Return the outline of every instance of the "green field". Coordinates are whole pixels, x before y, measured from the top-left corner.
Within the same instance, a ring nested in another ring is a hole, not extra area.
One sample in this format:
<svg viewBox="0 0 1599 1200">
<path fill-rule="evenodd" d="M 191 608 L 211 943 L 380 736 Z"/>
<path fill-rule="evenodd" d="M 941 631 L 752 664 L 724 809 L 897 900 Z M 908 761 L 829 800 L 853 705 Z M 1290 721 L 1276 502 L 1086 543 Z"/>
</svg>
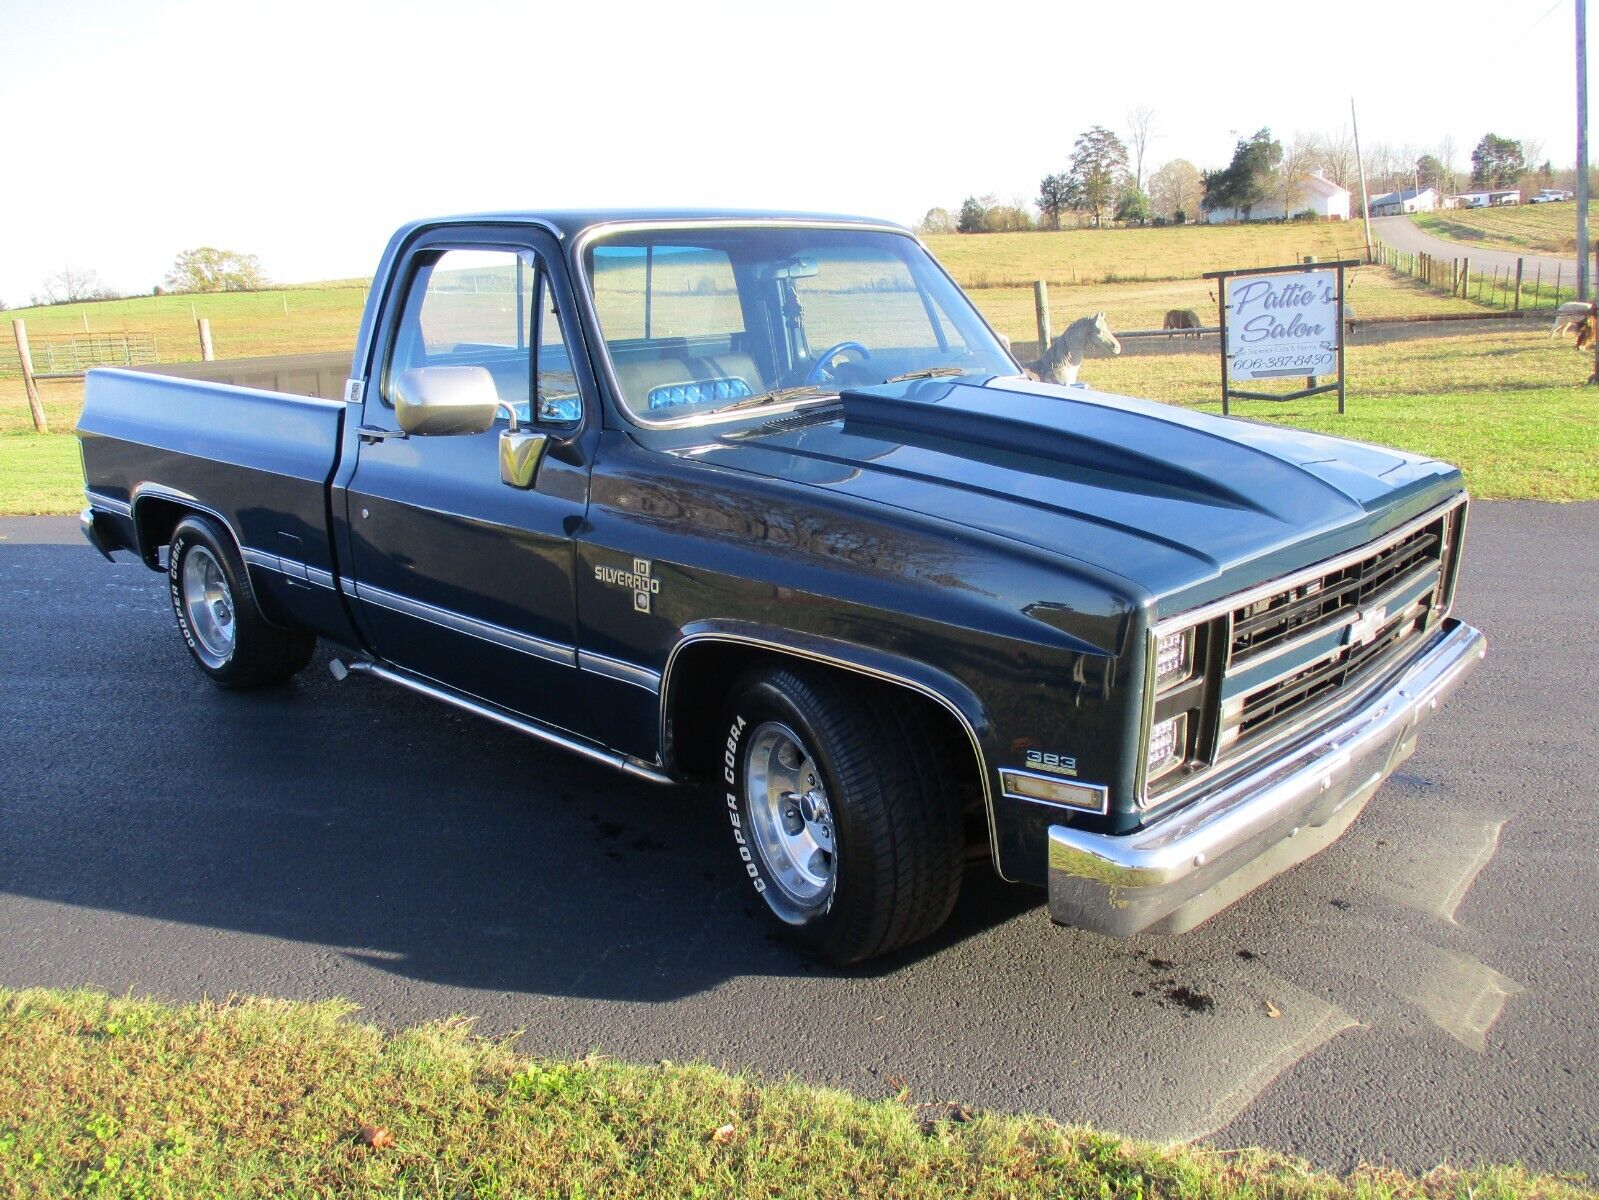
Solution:
<svg viewBox="0 0 1599 1200">
<path fill-rule="evenodd" d="M 1312 255 L 1324 260 L 1365 258 L 1363 223 L 1355 222 L 1292 222 L 1275 224 L 1203 225 L 930 236 L 924 241 L 963 286 L 969 289 L 1027 286 L 1041 277 L 1053 285 L 1069 286 L 1083 283 L 1195 278 L 1206 271 L 1294 263 Z"/>
<path fill-rule="evenodd" d="M 178 1008 L 91 992 L 0 991 L 0 1195 L 26 1197 L 346 1196 L 411 1198 L 630 1197 L 1065 1197 L 1110 1200 L 1571 1200 L 1590 1195 L 1580 1177 L 1534 1176 L 1516 1168 L 1438 1169 L 1419 1177 L 1368 1167 L 1340 1180 L 1280 1154 L 1144 1144 L 1039 1118 L 988 1115 L 907 1095 L 874 1101 L 791 1082 L 773 1084 L 700 1066 L 630 1065 L 595 1056 L 574 1062 L 526 1058 L 505 1042 L 473 1038 L 464 1020 L 430 1024 L 392 1035 L 346 1019 L 353 1006 L 245 1000 Z"/>
<path fill-rule="evenodd" d="M 1539 327 L 1517 323 L 1495 332 L 1352 346 L 1348 360 L 1352 415 L 1340 419 L 1319 400 L 1299 405 L 1248 405 L 1249 416 L 1335 431 L 1437 455 L 1463 465 L 1479 495 L 1573 499 L 1599 496 L 1594 464 L 1593 394 L 1578 387 L 1587 369 L 1564 341 L 1550 342 Z M 1215 313 L 1212 286 L 1197 273 L 1222 267 L 1357 255 L 1363 247 L 1359 223 L 1290 223 L 1279 225 L 1119 229 L 935 237 L 929 241 L 995 327 L 1020 345 L 1036 338 L 1032 279 L 1050 279 L 1053 326 L 1057 331 L 1078 316 L 1103 310 L 1115 330 L 1157 328 L 1169 308 L 1192 308 L 1208 323 Z M 362 280 L 250 293 L 153 297 L 23 310 L 33 342 L 83 332 L 145 331 L 155 335 L 162 362 L 199 358 L 194 316 L 208 316 L 219 357 L 339 350 L 354 344 L 366 290 Z M 52 433 L 44 440 L 33 436 L 19 376 L 5 373 L 0 349 L 0 512 L 70 512 L 81 506 L 76 451 L 68 435 L 82 405 L 81 380 L 43 381 L 41 390 Z M 1172 355 L 1135 352 L 1158 348 L 1130 343 L 1126 358 L 1091 365 L 1083 377 L 1103 387 L 1180 403 L 1204 405 L 1215 395 L 1216 350 Z M 1360 267 L 1350 273 L 1350 300 L 1361 319 L 1482 312 L 1486 307 L 1447 295 L 1384 267 Z M 1570 207 L 1549 205 L 1483 212 L 1495 219 Z"/>
<path fill-rule="evenodd" d="M 1417 215 L 1413 218 L 1418 226 L 1435 236 L 1463 243 L 1522 252 L 1570 257 L 1576 253 L 1576 205 L 1571 201 L 1535 205 L 1528 204 L 1478 209 L 1461 208 Z M 1599 212 L 1590 204 L 1589 216 L 1590 228 L 1599 230 L 1593 223 Z"/>
</svg>

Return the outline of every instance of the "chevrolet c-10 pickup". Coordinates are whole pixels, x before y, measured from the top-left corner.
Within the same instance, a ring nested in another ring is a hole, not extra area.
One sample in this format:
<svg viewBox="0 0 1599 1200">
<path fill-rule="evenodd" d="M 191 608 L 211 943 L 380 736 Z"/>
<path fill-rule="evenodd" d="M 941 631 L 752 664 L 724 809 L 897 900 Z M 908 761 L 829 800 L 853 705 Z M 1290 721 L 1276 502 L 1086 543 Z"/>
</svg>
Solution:
<svg viewBox="0 0 1599 1200">
<path fill-rule="evenodd" d="M 224 687 L 283 684 L 329 642 L 334 675 L 383 679 L 647 781 L 692 784 L 724 813 L 730 852 L 778 926 L 830 963 L 858 962 L 925 938 L 953 911 L 965 871 L 986 861 L 1003 879 L 1045 887 L 1054 920 L 1111 935 L 1185 931 L 1338 837 L 1414 747 L 1418 727 L 1485 653 L 1484 636 L 1451 615 L 1468 505 L 1459 470 L 1418 455 L 1033 379 L 916 237 L 894 224 L 857 218 L 730 212 L 533 212 L 418 221 L 393 236 L 374 279 L 354 354 L 90 372 L 80 426 L 89 541 L 166 573 L 176 625 L 198 669 Z"/>
</svg>

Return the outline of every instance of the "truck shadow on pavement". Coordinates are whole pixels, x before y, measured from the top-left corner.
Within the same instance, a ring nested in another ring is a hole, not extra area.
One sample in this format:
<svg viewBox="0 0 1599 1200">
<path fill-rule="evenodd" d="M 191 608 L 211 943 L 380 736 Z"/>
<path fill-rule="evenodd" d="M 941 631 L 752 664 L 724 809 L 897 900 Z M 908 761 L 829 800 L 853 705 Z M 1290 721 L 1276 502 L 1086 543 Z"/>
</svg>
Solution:
<svg viewBox="0 0 1599 1200">
<path fill-rule="evenodd" d="M 642 784 L 377 681 L 332 682 L 324 654 L 290 686 L 255 693 L 224 692 L 198 677 L 170 626 L 162 579 L 130 563 L 110 569 L 77 546 L 6 546 L 0 552 L 60 608 L 62 636 L 6 637 L 11 683 L 0 727 L 9 780 L 1 796 L 9 835 L 0 844 L 0 886 L 13 895 L 326 947 L 386 972 L 456 987 L 628 1001 L 658 1001 L 692 995 L 739 975 L 826 973 L 777 938 L 737 862 L 720 808 L 701 792 Z M 979 864 L 953 921 L 930 942 L 848 974 L 887 973 L 1043 904 L 1042 892 L 1001 885 Z M 224 955 L 201 980 L 212 995 L 234 990 Z"/>
</svg>

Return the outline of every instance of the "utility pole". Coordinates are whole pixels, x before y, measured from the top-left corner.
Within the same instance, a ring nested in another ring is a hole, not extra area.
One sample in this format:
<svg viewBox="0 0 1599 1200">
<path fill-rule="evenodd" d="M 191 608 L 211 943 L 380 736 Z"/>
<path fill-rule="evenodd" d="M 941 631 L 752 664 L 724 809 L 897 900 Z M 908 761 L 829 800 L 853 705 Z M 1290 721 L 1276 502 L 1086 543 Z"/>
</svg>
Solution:
<svg viewBox="0 0 1599 1200">
<path fill-rule="evenodd" d="M 1364 224 L 1367 262 L 1373 261 L 1373 248 L 1366 178 L 1363 159 L 1360 148 L 1354 98 L 1351 96 L 1351 118 L 1353 135 L 1357 159 L 1361 196 L 1361 207 Z M 1576 0 L 1580 6 L 1585 0 Z"/>
<path fill-rule="evenodd" d="M 1577 276 L 1578 300 L 1590 300 L 1590 249 L 1588 224 L 1589 178 L 1587 136 L 1586 0 L 1575 0 L 1576 24 L 1576 60 L 1577 140 L 1577 186 L 1576 190 L 1577 218 Z"/>
</svg>

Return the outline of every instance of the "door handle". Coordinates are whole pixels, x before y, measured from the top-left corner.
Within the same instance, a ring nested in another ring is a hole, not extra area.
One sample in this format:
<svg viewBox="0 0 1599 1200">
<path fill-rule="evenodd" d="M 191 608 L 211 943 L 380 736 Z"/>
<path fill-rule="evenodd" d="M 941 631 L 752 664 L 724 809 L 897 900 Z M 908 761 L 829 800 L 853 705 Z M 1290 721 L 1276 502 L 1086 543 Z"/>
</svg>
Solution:
<svg viewBox="0 0 1599 1200">
<path fill-rule="evenodd" d="M 404 440 L 409 436 L 405 431 L 367 425 L 362 425 L 357 428 L 358 437 L 362 443 L 375 444 L 389 439 Z"/>
</svg>

